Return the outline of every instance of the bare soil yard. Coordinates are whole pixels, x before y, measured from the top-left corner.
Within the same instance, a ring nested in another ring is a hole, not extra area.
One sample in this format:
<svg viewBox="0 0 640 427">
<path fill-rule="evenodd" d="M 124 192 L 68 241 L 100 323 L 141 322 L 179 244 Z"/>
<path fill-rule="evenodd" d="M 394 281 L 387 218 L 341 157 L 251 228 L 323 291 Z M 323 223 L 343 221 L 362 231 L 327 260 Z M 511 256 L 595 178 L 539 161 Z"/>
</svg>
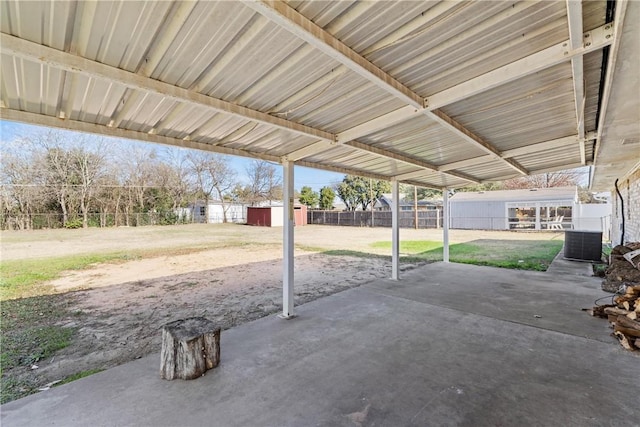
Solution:
<svg viewBox="0 0 640 427">
<path fill-rule="evenodd" d="M 70 345 L 50 357 L 37 362 L 37 368 L 21 366 L 4 373 L 16 378 L 26 391 L 83 371 L 108 368 L 159 351 L 162 325 L 173 320 L 194 316 L 205 316 L 226 328 L 279 311 L 281 303 L 281 229 L 226 224 L 79 230 L 48 230 L 25 232 L 2 232 L 2 260 L 37 259 L 93 253 L 147 251 L 145 256 L 131 261 L 93 265 L 88 269 L 64 272 L 62 276 L 50 283 L 61 295 L 67 308 L 66 315 L 56 324 L 75 330 Z M 390 229 L 317 226 L 296 227 L 295 299 L 299 304 L 380 278 L 390 277 L 390 259 L 374 255 L 389 255 L 388 250 L 372 248 L 372 242 L 390 240 Z M 480 239 L 539 240 L 558 238 L 558 234 L 466 231 L 452 230 L 452 242 L 461 243 Z M 441 240 L 441 230 L 401 230 L 402 240 Z M 347 256 L 322 253 L 330 250 L 364 252 L 375 256 Z M 402 269 L 411 268 L 416 264 L 404 264 Z"/>
</svg>

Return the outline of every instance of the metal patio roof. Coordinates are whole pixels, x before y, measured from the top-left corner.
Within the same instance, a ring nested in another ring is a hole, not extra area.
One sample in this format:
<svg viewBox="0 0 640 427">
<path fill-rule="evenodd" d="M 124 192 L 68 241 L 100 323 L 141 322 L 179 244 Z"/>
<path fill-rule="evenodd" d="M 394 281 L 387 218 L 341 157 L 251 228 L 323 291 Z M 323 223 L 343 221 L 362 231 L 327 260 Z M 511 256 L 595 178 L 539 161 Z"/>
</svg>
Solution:
<svg viewBox="0 0 640 427">
<path fill-rule="evenodd" d="M 35 2 L 3 0 L 0 4 L 1 89 L 2 119 L 278 161 L 288 160 L 304 166 L 441 188 L 570 168 L 596 162 L 595 186 L 609 189 L 608 174 L 629 170 L 640 157 L 639 131 L 638 32 L 639 2 L 585 1 L 468 2 L 270 1 L 177 2 L 161 1 Z M 623 139 L 627 141 L 625 154 L 609 159 Z M 624 130 L 618 125 L 621 119 L 629 123 Z"/>
</svg>

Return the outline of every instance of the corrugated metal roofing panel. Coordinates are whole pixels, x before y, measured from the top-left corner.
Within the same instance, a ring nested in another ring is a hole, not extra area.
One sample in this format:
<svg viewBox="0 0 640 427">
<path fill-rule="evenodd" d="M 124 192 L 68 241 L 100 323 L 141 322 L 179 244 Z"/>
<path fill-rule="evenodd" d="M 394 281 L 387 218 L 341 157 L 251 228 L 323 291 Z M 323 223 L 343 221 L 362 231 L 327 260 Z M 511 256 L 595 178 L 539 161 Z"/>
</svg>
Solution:
<svg viewBox="0 0 640 427">
<path fill-rule="evenodd" d="M 175 138 L 177 145 L 190 140 L 243 150 L 245 155 L 259 154 L 284 155 L 317 142 L 317 138 L 283 130 L 251 118 L 229 114 L 191 101 L 189 96 L 203 93 L 285 119 L 334 134 L 368 122 L 405 106 L 405 102 L 392 95 L 382 84 L 335 55 L 324 53 L 241 2 L 125 2 L 33 2 L 7 1 L 0 3 L 0 31 L 34 42 L 151 78 L 145 85 L 129 88 L 76 67 L 69 73 L 48 65 L 44 55 L 25 60 L 2 53 L 2 107 L 53 117 L 70 118 L 81 122 Z M 421 96 L 427 96 L 568 39 L 566 2 L 357 2 L 294 1 L 287 3 L 352 49 Z M 442 111 L 500 151 L 576 134 L 576 121 L 570 61 L 444 107 Z M 486 151 L 423 115 L 358 138 L 360 142 L 438 166 L 486 155 Z M 415 170 L 416 166 L 342 145 L 304 159 L 328 168 L 357 171 L 390 177 Z M 595 129 L 602 52 L 586 54 L 583 65 L 586 91 L 585 126 L 587 131 Z M 560 168 L 580 160 L 578 145 L 515 157 L 528 170 L 551 166 Z M 504 161 L 495 160 L 484 164 L 464 167 L 457 171 L 483 180 L 515 173 Z M 584 31 L 601 26 L 605 20 L 606 0 L 583 2 Z M 158 81 L 190 90 L 183 99 L 147 92 Z M 438 173 L 419 177 L 431 185 L 465 185 L 465 181 Z M 587 144 L 587 161 L 594 149 Z"/>
<path fill-rule="evenodd" d="M 596 121 L 599 99 L 600 81 L 602 65 L 602 51 L 597 51 L 584 56 L 583 64 L 585 87 L 585 103 L 584 122 L 586 131 L 592 131 L 596 129 L 597 125 Z"/>
<path fill-rule="evenodd" d="M 410 120 L 366 136 L 359 139 L 360 141 L 377 147 L 406 153 L 412 156 L 437 165 L 453 162 L 483 155 L 485 152 L 465 142 L 459 137 L 450 132 L 444 132 L 440 125 L 425 116 L 420 116 Z"/>
<path fill-rule="evenodd" d="M 571 67 L 569 63 L 564 63 L 546 70 L 496 88 L 443 108 L 445 112 L 473 132 L 491 143 L 501 151 L 575 134 L 577 122 L 574 101 Z"/>
<path fill-rule="evenodd" d="M 474 166 L 467 167 L 463 169 L 464 173 L 474 176 L 482 180 L 492 180 L 499 177 L 511 175 L 517 176 L 521 176 L 521 175 L 505 163 L 494 161 Z"/>
<path fill-rule="evenodd" d="M 523 2 L 515 4 L 505 2 L 456 2 L 442 14 L 438 15 L 424 27 L 419 27 L 402 42 L 396 42 L 367 55 L 368 58 L 425 96 L 442 90 L 552 45 L 568 38 L 565 16 L 566 12 L 563 2 Z M 523 9 L 521 13 L 513 13 L 514 8 Z"/>
</svg>

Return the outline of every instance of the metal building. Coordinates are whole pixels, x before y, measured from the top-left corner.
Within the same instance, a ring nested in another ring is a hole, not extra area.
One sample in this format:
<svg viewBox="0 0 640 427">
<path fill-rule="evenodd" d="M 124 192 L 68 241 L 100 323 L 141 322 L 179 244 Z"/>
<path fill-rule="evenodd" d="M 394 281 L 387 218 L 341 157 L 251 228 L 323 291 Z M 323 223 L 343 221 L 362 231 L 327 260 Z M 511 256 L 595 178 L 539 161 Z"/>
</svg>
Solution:
<svg viewBox="0 0 640 427">
<path fill-rule="evenodd" d="M 572 228 L 574 216 L 573 211 L 578 199 L 576 187 L 559 187 L 555 188 L 493 191 L 481 192 L 459 192 L 450 198 L 450 228 L 465 229 L 504 230 L 557 230 Z"/>
</svg>

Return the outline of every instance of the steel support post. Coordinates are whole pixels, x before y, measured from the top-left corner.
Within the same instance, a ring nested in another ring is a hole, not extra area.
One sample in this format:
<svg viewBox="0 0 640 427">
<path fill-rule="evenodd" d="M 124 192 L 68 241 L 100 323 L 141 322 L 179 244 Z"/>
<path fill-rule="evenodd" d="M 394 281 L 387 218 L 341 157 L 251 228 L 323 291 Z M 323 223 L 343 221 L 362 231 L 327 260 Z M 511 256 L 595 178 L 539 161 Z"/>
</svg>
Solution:
<svg viewBox="0 0 640 427">
<path fill-rule="evenodd" d="M 448 189 L 444 187 L 443 192 L 443 248 L 443 262 L 449 263 L 449 231 L 450 217 L 449 194 Z"/>
<path fill-rule="evenodd" d="M 395 179 L 391 181 L 392 187 L 392 280 L 399 280 L 399 207 L 400 203 L 399 188 L 399 181 Z"/>
<path fill-rule="evenodd" d="M 280 318 L 289 319 L 295 316 L 294 311 L 294 224 L 295 220 L 294 209 L 294 162 L 290 161 L 283 161 L 283 200 L 284 204 L 283 209 L 284 213 L 283 230 L 283 310 Z"/>
</svg>

